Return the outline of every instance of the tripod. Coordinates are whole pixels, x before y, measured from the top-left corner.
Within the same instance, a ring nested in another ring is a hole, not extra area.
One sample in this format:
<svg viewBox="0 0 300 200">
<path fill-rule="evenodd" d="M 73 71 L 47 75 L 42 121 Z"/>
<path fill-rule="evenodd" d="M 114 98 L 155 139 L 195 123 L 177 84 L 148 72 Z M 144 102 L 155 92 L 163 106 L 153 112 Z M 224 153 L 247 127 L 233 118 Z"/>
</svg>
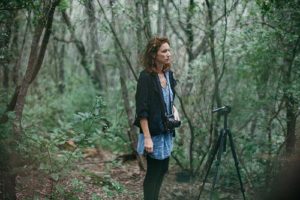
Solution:
<svg viewBox="0 0 300 200">
<path fill-rule="evenodd" d="M 222 153 L 226 151 L 226 140 L 228 135 L 232 154 L 235 164 L 235 166 L 237 173 L 240 185 L 241 193 L 242 191 L 243 199 L 245 200 L 245 195 L 240 173 L 239 169 L 239 165 L 232 137 L 230 130 L 227 127 L 227 121 L 228 115 L 231 111 L 231 107 L 229 106 L 223 106 L 212 111 L 213 113 L 218 112 L 224 116 L 224 128 L 220 130 L 220 133 L 216 144 L 213 150 L 212 157 L 210 161 L 208 169 L 202 184 L 198 198 L 198 200 L 199 200 L 208 176 L 214 159 L 217 153 L 216 172 L 213 181 L 210 199 L 212 199 L 213 192 L 215 187 L 215 185 L 219 177 L 218 171 L 221 163 L 221 159 Z"/>
</svg>

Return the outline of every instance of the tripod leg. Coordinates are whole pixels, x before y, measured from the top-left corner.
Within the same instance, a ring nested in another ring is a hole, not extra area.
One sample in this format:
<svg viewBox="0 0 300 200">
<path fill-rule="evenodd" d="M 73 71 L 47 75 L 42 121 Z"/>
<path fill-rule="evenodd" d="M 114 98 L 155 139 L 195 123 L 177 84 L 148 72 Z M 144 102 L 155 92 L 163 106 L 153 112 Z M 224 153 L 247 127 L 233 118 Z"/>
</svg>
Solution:
<svg viewBox="0 0 300 200">
<path fill-rule="evenodd" d="M 209 163 L 207 171 L 205 177 L 203 181 L 202 186 L 200 189 L 200 192 L 198 196 L 198 200 L 200 200 L 200 198 L 204 188 L 206 182 L 211 168 L 213 162 L 216 154 L 217 153 L 220 146 L 220 142 L 221 142 L 222 135 L 220 134 L 218 138 L 217 142 L 213 150 L 212 157 Z"/>
<path fill-rule="evenodd" d="M 228 132 L 230 143 L 231 148 L 233 157 L 234 159 L 236 169 L 238 176 L 239 181 L 241 190 L 243 197 L 244 200 L 246 199 L 245 196 L 245 192 L 241 178 L 240 170 L 239 169 L 239 165 L 235 149 L 231 133 L 228 129 Z"/>
<path fill-rule="evenodd" d="M 227 137 L 226 130 L 222 129 L 220 132 L 221 140 L 220 138 L 220 143 L 219 147 L 220 147 L 218 152 L 216 166 L 216 170 L 215 175 L 213 181 L 211 193 L 210 198 L 211 200 L 213 196 L 213 192 L 215 188 L 215 185 L 217 181 L 219 178 L 219 169 L 221 162 L 221 157 L 225 147 L 224 144 L 224 143 L 226 140 L 226 135 Z"/>
<path fill-rule="evenodd" d="M 227 132 L 225 129 L 224 135 L 223 139 L 224 137 L 223 147 L 223 151 L 221 152 L 226 152 L 227 136 Z"/>
</svg>

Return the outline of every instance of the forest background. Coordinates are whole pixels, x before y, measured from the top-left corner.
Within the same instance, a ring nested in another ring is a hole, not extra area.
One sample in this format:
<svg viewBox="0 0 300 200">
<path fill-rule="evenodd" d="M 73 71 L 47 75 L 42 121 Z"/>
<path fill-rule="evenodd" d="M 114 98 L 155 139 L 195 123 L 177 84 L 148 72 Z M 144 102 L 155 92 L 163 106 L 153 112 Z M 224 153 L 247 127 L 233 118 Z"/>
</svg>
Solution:
<svg viewBox="0 0 300 200">
<path fill-rule="evenodd" d="M 133 125 L 135 114 L 135 102 L 134 98 L 137 77 L 142 69 L 140 58 L 147 40 L 154 36 L 166 36 L 170 38 L 173 60 L 172 69 L 177 80 L 175 103 L 181 115 L 182 125 L 177 132 L 171 163 L 174 179 L 167 188 L 168 193 L 161 195 L 163 199 L 197 199 L 199 190 L 212 157 L 212 152 L 223 124 L 223 116 L 211 113 L 212 109 L 228 104 L 233 108 L 228 117 L 247 199 L 255 199 L 270 188 L 274 178 L 282 168 L 295 160 L 299 133 L 300 67 L 300 0 L 158 0 L 39 0 L 2 0 L 0 4 L 1 44 L 0 63 L 0 194 L 2 199 L 122 199 L 140 199 L 141 185 L 138 192 L 129 190 L 126 184 L 113 179 L 110 168 L 127 166 L 128 173 L 135 165 L 142 175 L 137 178 L 142 179 L 145 166 L 144 160 L 135 153 L 136 139 L 138 131 Z M 212 195 L 214 199 L 242 199 L 234 162 L 229 150 L 223 153 L 217 185 Z M 96 173 L 78 167 L 87 157 L 91 150 L 97 156 L 109 155 L 105 173 Z M 33 185 L 24 186 L 28 176 L 45 184 L 46 192 Z M 204 193 L 203 199 L 208 198 L 215 169 L 213 164 Z M 100 188 L 100 192 L 86 193 L 92 185 Z M 82 176 L 91 178 L 89 185 Z M 125 160 L 136 159 L 125 165 Z M 70 174 L 77 174 L 72 180 Z M 128 181 L 136 181 L 132 176 Z"/>
</svg>

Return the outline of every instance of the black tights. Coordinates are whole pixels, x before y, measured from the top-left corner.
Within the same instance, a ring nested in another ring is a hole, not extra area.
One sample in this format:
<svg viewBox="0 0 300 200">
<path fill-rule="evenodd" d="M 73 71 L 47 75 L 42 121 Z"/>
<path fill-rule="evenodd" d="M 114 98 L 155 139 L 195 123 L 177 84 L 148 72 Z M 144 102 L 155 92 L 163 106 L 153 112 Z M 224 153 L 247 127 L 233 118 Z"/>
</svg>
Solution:
<svg viewBox="0 0 300 200">
<path fill-rule="evenodd" d="M 147 156 L 147 170 L 145 178 L 143 188 L 144 186 L 144 200 L 158 200 L 159 193 L 162 183 L 164 176 L 168 170 L 169 160 L 169 158 L 163 159 L 165 160 L 160 160 L 154 159 L 149 156 Z"/>
</svg>

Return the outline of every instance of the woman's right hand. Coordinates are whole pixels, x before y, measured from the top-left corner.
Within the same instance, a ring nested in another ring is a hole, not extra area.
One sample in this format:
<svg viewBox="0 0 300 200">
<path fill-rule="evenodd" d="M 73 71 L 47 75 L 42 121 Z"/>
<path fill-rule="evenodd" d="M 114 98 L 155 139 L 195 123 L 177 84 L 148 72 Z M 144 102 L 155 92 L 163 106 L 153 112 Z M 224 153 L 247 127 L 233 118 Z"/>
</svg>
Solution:
<svg viewBox="0 0 300 200">
<path fill-rule="evenodd" d="M 151 153 L 153 152 L 153 143 L 151 137 L 145 137 L 144 140 L 144 147 L 146 152 Z"/>
</svg>

